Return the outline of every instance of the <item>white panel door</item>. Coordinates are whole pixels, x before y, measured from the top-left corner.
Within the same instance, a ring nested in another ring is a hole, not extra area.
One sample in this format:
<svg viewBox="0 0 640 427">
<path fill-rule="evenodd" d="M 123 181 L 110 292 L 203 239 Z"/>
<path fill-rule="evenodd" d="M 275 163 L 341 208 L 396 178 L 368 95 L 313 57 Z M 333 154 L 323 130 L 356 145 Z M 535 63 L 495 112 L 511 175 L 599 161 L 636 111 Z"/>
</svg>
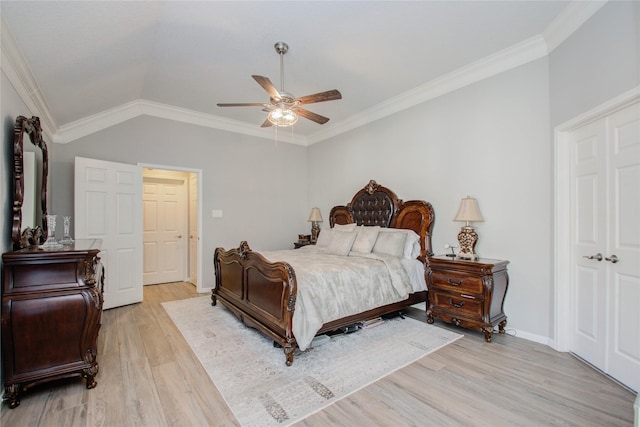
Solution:
<svg viewBox="0 0 640 427">
<path fill-rule="evenodd" d="M 144 266 L 143 280 L 145 285 L 183 281 L 185 277 L 184 273 L 187 247 L 185 246 L 186 224 L 186 186 L 184 180 L 150 177 L 144 177 L 143 180 Z"/>
<path fill-rule="evenodd" d="M 572 351 L 595 366 L 601 367 L 605 365 L 606 333 L 606 308 L 607 292 L 603 285 L 606 280 L 606 266 L 603 261 L 606 244 L 606 156 L 604 152 L 606 135 L 605 123 L 601 121 L 586 126 L 574 132 L 571 156 L 573 163 L 573 203 L 572 208 L 574 215 L 572 239 L 573 243 L 573 275 L 574 279 L 573 298 L 575 305 L 572 315 L 573 323 L 573 346 Z"/>
<path fill-rule="evenodd" d="M 572 248 L 573 266 L 572 275 L 573 327 L 571 351 L 636 391 L 640 390 L 640 159 L 640 104 L 635 104 L 574 131 L 571 140 L 572 176 Z"/>
<path fill-rule="evenodd" d="M 100 256 L 105 269 L 104 309 L 112 308 L 142 301 L 143 296 L 142 285 L 142 174 L 140 166 L 76 157 L 75 162 L 75 238 L 95 238 L 103 240 Z"/>
<path fill-rule="evenodd" d="M 610 314 L 609 355 L 607 372 L 636 391 L 640 391 L 640 104 L 636 104 L 610 116 L 608 130 L 611 193 L 609 200 L 610 211 L 609 234 L 609 242 L 607 254 L 609 271 L 608 283 L 611 288 Z M 615 255 L 619 261 L 614 263 L 611 259 Z"/>
</svg>

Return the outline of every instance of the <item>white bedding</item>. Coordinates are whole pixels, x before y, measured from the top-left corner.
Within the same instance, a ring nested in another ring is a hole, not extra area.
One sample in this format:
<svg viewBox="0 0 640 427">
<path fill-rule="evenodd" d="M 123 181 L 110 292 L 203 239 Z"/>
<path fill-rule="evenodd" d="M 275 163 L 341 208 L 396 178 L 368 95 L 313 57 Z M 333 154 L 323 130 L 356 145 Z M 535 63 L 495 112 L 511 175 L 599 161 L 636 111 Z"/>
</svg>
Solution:
<svg viewBox="0 0 640 427">
<path fill-rule="evenodd" d="M 424 265 L 418 260 L 400 258 L 382 254 L 355 254 L 351 252 L 349 256 L 330 254 L 324 249 L 313 246 L 307 246 L 297 250 L 267 251 L 260 253 L 271 262 L 284 261 L 290 264 L 296 273 L 297 283 L 297 295 L 296 306 L 293 318 L 293 333 L 301 350 L 306 350 L 320 327 L 325 323 L 381 306 L 406 299 L 410 293 L 426 289 L 424 274 Z"/>
</svg>

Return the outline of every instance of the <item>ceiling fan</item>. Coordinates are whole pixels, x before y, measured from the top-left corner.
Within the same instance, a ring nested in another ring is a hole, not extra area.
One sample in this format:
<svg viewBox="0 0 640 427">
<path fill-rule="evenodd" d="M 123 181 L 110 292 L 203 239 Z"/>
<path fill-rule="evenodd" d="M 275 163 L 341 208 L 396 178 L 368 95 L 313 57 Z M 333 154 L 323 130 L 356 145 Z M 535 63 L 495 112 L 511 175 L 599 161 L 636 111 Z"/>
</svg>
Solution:
<svg viewBox="0 0 640 427">
<path fill-rule="evenodd" d="M 297 98 L 284 90 L 284 75 L 283 58 L 289 48 L 287 44 L 283 42 L 277 42 L 274 46 L 276 51 L 280 57 L 280 71 L 281 89 L 278 91 L 269 78 L 257 75 L 252 75 L 253 79 L 270 95 L 270 103 L 218 103 L 218 107 L 241 107 L 256 106 L 263 107 L 263 111 L 268 113 L 267 119 L 262 123 L 261 127 L 268 127 L 274 125 L 280 127 L 286 127 L 295 124 L 300 116 L 319 124 L 324 124 L 330 119 L 300 107 L 303 105 L 321 102 L 342 99 L 341 93 L 337 90 L 331 90 Z"/>
</svg>

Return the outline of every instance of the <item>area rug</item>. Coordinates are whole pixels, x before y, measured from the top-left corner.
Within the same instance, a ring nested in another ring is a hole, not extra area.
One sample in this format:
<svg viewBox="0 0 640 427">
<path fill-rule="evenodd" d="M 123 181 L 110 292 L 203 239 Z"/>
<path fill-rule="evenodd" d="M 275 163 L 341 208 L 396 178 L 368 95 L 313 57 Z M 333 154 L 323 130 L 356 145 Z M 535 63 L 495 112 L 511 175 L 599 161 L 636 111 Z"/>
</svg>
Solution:
<svg viewBox="0 0 640 427">
<path fill-rule="evenodd" d="M 253 329 L 245 326 L 221 304 L 212 308 L 209 296 L 167 302 L 162 304 L 198 358 L 242 426 L 288 426 L 463 336 L 456 333 L 408 318 L 387 319 L 380 325 L 345 335 L 333 336 L 323 344 L 295 354 L 293 365 L 287 368 L 283 349 L 273 347 L 272 341 Z"/>
</svg>

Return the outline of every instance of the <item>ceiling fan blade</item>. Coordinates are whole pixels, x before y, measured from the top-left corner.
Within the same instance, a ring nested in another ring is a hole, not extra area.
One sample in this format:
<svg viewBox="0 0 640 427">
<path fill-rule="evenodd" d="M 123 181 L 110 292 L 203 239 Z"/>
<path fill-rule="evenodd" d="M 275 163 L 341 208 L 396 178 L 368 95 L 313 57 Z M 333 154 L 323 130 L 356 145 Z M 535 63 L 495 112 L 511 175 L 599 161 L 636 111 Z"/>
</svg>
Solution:
<svg viewBox="0 0 640 427">
<path fill-rule="evenodd" d="M 267 119 L 262 123 L 261 127 L 263 128 L 272 126 L 272 123 Z"/>
<path fill-rule="evenodd" d="M 305 96 L 298 98 L 300 105 L 329 101 L 341 99 L 342 98 L 341 93 L 337 90 L 332 90 L 310 95 Z"/>
<path fill-rule="evenodd" d="M 271 98 L 279 100 L 281 98 L 280 94 L 276 88 L 272 83 L 269 78 L 261 76 L 255 75 L 251 75 L 261 87 L 268 93 Z"/>
<path fill-rule="evenodd" d="M 319 124 L 324 124 L 329 121 L 329 118 L 325 117 L 302 108 L 296 108 L 294 111 L 301 116 L 305 118 L 315 122 Z"/>
<path fill-rule="evenodd" d="M 263 107 L 266 105 L 263 103 L 218 103 L 217 106 L 220 107 L 239 107 L 258 106 Z"/>
</svg>

